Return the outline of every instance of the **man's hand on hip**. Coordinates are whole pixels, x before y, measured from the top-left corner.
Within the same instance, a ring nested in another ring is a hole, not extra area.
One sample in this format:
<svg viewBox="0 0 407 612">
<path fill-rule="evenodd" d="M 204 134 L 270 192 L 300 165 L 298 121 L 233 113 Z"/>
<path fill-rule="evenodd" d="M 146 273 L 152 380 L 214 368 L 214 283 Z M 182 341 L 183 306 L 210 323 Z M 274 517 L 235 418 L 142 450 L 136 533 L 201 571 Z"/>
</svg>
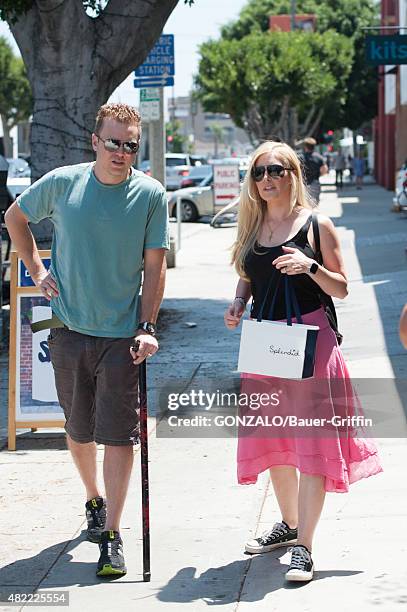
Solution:
<svg viewBox="0 0 407 612">
<path fill-rule="evenodd" d="M 135 342 L 136 346 L 138 345 L 138 349 L 136 352 L 133 347 L 130 347 L 130 351 L 133 361 L 134 365 L 139 365 L 145 358 L 150 357 L 156 353 L 159 347 L 157 339 L 151 335 L 141 330 L 135 335 Z"/>
<path fill-rule="evenodd" d="M 40 272 L 37 276 L 33 278 L 35 284 L 41 291 L 44 297 L 49 301 L 53 298 L 58 297 L 59 293 L 56 281 L 51 274 L 51 273 L 44 269 L 44 271 Z"/>
</svg>

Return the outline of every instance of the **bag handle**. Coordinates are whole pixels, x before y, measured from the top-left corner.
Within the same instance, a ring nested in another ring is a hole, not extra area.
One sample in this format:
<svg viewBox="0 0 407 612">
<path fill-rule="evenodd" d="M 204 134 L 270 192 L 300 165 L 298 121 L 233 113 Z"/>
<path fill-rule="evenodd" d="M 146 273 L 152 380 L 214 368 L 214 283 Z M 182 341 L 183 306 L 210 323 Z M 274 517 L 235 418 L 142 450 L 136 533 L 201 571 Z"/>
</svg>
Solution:
<svg viewBox="0 0 407 612">
<path fill-rule="evenodd" d="M 262 322 L 263 314 L 267 298 L 271 289 L 274 278 L 278 271 L 275 267 L 274 269 L 262 303 L 258 313 L 257 320 L 258 322 Z M 277 293 L 281 278 L 281 273 L 278 280 L 270 309 L 271 313 L 274 309 L 274 305 L 276 300 Z"/>
<path fill-rule="evenodd" d="M 292 325 L 291 312 L 291 305 L 293 309 L 297 323 L 303 324 L 302 316 L 301 314 L 299 305 L 292 282 L 287 275 L 284 280 L 285 280 L 285 295 L 287 314 L 287 324 L 291 326 Z"/>
<path fill-rule="evenodd" d="M 298 323 L 302 324 L 303 323 L 298 301 L 294 288 L 289 278 L 285 275 L 284 282 L 285 301 L 287 325 L 292 326 L 292 311 L 294 311 L 295 317 Z M 258 323 L 262 321 L 265 306 L 275 275 L 279 271 L 275 268 L 266 291 L 264 298 L 258 313 L 257 319 Z M 269 318 L 271 321 L 273 315 L 278 291 L 280 284 L 282 275 L 280 271 L 269 312 Z"/>
</svg>

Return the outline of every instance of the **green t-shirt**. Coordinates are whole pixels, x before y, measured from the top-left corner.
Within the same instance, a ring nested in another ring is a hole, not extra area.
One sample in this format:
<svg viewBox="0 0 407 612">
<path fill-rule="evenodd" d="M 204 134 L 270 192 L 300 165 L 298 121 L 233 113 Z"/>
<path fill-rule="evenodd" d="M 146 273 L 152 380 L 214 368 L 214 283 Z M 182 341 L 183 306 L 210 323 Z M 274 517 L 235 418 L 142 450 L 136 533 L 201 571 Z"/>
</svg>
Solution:
<svg viewBox="0 0 407 612">
<path fill-rule="evenodd" d="M 51 301 L 52 310 L 69 328 L 77 332 L 93 336 L 126 338 L 134 336 L 138 323 L 138 297 L 140 289 L 144 249 L 169 248 L 168 225 L 168 207 L 165 191 L 159 182 L 139 171 L 132 169 L 131 177 L 117 185 L 102 184 L 95 176 L 92 163 L 85 163 L 55 169 L 42 177 L 19 196 L 17 203 L 30 222 L 36 223 L 48 217 L 54 225 L 54 232 L 50 270 L 58 284 L 59 296 Z"/>
</svg>

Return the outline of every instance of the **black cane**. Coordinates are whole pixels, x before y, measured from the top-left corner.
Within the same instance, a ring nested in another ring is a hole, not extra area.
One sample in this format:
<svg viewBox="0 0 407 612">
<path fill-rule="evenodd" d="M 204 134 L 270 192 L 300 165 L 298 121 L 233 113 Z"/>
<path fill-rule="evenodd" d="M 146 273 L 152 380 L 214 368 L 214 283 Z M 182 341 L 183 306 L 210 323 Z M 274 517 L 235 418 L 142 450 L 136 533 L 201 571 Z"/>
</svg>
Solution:
<svg viewBox="0 0 407 612">
<path fill-rule="evenodd" d="M 149 486 L 148 463 L 148 442 L 147 419 L 147 393 L 146 370 L 146 359 L 140 364 L 139 371 L 140 414 L 141 461 L 141 476 L 142 498 L 142 520 L 143 542 L 143 580 L 148 583 L 151 579 L 150 564 L 150 533 L 149 510 Z"/>
<path fill-rule="evenodd" d="M 148 442 L 147 419 L 147 392 L 146 369 L 146 359 L 139 366 L 139 392 L 140 424 L 141 463 L 141 479 L 142 501 L 142 524 L 143 546 L 143 581 L 149 582 L 151 578 L 150 565 L 150 536 L 149 513 L 149 487 L 148 464 Z M 136 353 L 138 349 L 138 342 L 133 348 Z"/>
</svg>

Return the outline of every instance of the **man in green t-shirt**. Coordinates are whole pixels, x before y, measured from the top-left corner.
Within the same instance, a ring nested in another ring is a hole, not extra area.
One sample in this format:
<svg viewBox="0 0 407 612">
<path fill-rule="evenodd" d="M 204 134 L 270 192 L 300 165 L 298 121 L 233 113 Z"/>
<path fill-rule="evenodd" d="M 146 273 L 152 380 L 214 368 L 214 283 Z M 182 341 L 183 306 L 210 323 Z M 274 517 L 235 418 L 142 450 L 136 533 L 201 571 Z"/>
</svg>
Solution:
<svg viewBox="0 0 407 612">
<path fill-rule="evenodd" d="M 141 121 L 138 111 L 126 104 L 105 104 L 98 110 L 92 142 L 97 161 L 58 168 L 45 175 L 20 195 L 7 212 L 6 221 L 12 241 L 36 285 L 50 302 L 53 322 L 48 340 L 58 396 L 66 418 L 67 443 L 86 489 L 87 538 L 100 544 L 100 556 L 97 569 L 98 576 L 126 574 L 120 530 L 120 522 L 133 462 L 133 445 L 138 442 L 138 364 L 158 350 L 155 323 L 164 288 L 165 270 L 165 250 L 169 248 L 168 229 L 168 209 L 165 191 L 160 183 L 132 167 L 140 143 Z M 49 218 L 54 226 L 50 271 L 45 270 L 28 224 L 37 222 Z M 97 482 L 96 444 L 105 444 L 103 472 L 106 496 L 104 500 Z M 135 337 L 139 343 L 138 353 L 129 351 Z M 141 300 L 139 294 L 143 267 L 144 271 Z"/>
</svg>

